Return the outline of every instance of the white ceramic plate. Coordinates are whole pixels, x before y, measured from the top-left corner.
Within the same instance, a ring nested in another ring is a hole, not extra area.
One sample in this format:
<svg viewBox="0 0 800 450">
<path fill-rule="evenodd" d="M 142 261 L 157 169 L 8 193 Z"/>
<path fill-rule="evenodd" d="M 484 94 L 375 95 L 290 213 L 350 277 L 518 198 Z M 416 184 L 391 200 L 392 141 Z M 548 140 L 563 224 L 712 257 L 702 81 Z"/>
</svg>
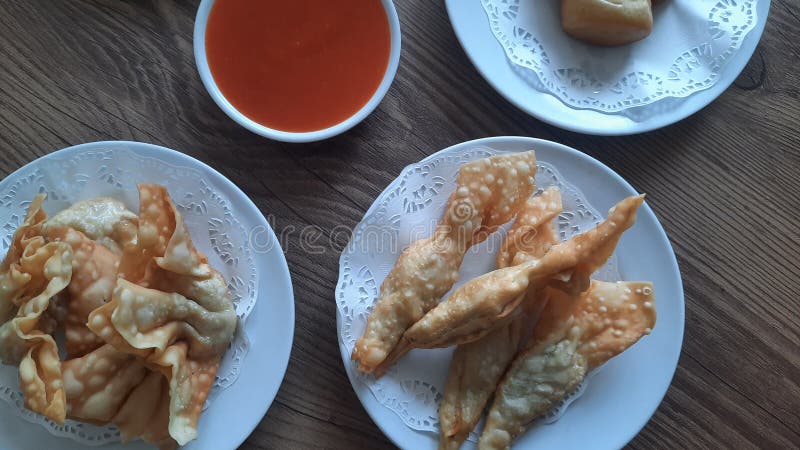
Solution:
<svg viewBox="0 0 800 450">
<path fill-rule="evenodd" d="M 656 410 L 668 388 L 676 367 L 682 343 L 684 324 L 684 300 L 680 275 L 674 253 L 663 229 L 651 209 L 645 204 L 639 211 L 635 225 L 624 234 L 616 251 L 619 272 L 623 280 L 651 280 L 654 284 L 657 302 L 657 323 L 652 333 L 627 351 L 607 363 L 594 374 L 586 390 L 555 423 L 539 425 L 531 429 L 516 441 L 515 448 L 564 449 L 620 449 L 637 434 Z M 427 158 L 414 166 L 418 166 L 443 155 L 477 147 L 486 147 L 503 151 L 537 150 L 537 160 L 548 163 L 557 169 L 564 180 L 582 192 L 588 203 L 603 213 L 623 198 L 638 193 L 626 181 L 600 162 L 574 149 L 548 141 L 521 137 L 494 137 L 467 142 L 453 146 Z M 348 371 L 353 388 L 372 419 L 395 444 L 405 449 L 436 449 L 439 437 L 435 433 L 413 430 L 397 414 L 380 403 L 365 384 L 357 379 Z M 348 367 L 352 364 L 349 354 L 341 344 L 343 363 Z M 393 182 L 383 194 L 396 188 Z M 342 315 L 337 315 L 338 325 L 342 324 Z M 473 448 L 474 444 L 468 442 L 465 448 Z"/>
<path fill-rule="evenodd" d="M 725 91 L 737 77 L 750 59 L 762 34 L 766 22 L 770 4 L 769 0 L 759 1 L 757 7 L 758 22 L 755 27 L 745 38 L 737 54 L 728 62 L 718 80 L 712 87 L 689 96 L 674 108 L 654 114 L 645 120 L 637 122 L 621 114 L 604 114 L 596 111 L 571 108 L 553 95 L 536 90 L 513 70 L 502 47 L 492 33 L 486 13 L 479 0 L 445 0 L 449 17 L 457 37 L 469 58 L 487 82 L 510 102 L 534 117 L 547 123 L 572 131 L 600 135 L 624 135 L 645 132 L 664 127 L 679 121 L 695 113 L 710 103 Z"/>
<path fill-rule="evenodd" d="M 213 185 L 213 189 L 230 200 L 231 212 L 252 236 L 257 236 L 255 266 L 255 285 L 257 300 L 245 323 L 245 331 L 250 342 L 249 350 L 240 365 L 240 374 L 234 384 L 220 392 L 201 417 L 198 428 L 199 438 L 183 448 L 218 450 L 235 449 L 245 440 L 261 420 L 274 399 L 286 370 L 292 344 L 294 328 L 294 306 L 292 285 L 286 261 L 276 236 L 260 211 L 242 191 L 217 171 L 197 160 L 179 152 L 149 144 L 116 141 L 90 143 L 67 148 L 40 158 L 5 178 L 0 184 L 0 193 L 20 180 L 22 172 L 44 165 L 45 160 L 56 158 L 69 158 L 89 152 L 130 152 L 155 164 L 164 164 L 174 168 L 187 168 L 199 173 Z M 88 448 L 69 439 L 52 436 L 40 425 L 27 422 L 11 412 L 8 404 L 0 401 L 0 449 L 16 449 L 20 450 L 54 448 L 68 450 Z M 107 445 L 98 448 L 153 449 L 140 441 L 123 446 L 119 444 Z M 211 250 L 203 247 L 199 238 L 196 242 L 201 251 L 210 254 Z"/>
</svg>

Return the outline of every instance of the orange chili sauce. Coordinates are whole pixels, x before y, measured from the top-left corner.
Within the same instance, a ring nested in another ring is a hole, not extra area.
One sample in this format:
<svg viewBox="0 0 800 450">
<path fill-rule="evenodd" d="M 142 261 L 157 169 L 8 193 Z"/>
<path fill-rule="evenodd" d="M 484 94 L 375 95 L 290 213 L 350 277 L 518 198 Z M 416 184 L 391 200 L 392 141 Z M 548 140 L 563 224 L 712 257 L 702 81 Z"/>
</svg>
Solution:
<svg viewBox="0 0 800 450">
<path fill-rule="evenodd" d="M 388 18 L 380 0 L 216 0 L 210 13 L 206 30 L 206 53 L 212 76 L 223 94 L 234 107 L 252 120 L 273 129 L 292 132 L 316 131 L 335 125 L 350 117 L 364 106 L 379 87 L 388 65 L 391 43 Z"/>
</svg>

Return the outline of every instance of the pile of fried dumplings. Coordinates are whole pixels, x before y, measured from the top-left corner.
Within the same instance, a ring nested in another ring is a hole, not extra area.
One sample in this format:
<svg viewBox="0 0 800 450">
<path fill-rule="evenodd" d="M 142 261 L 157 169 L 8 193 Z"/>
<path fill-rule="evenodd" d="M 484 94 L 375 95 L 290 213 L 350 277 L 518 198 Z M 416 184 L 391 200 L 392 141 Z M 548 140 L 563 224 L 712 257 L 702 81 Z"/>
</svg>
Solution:
<svg viewBox="0 0 800 450">
<path fill-rule="evenodd" d="M 390 366 L 412 349 L 455 347 L 439 411 L 440 449 L 459 449 L 488 407 L 486 423 L 478 442 L 478 449 L 507 449 L 537 417 L 541 417 L 573 391 L 592 370 L 630 347 L 654 328 L 656 318 L 653 285 L 649 282 L 603 282 L 590 278 L 610 258 L 622 234 L 634 224 L 637 209 L 643 202 L 643 196 L 626 197 L 610 210 L 607 218 L 594 228 L 561 242 L 554 221 L 563 211 L 560 190 L 551 187 L 535 195 L 536 156 L 534 151 L 498 155 L 462 165 L 443 215 L 432 236 L 412 243 L 400 256 L 383 283 L 362 335 L 351 354 L 360 371 L 381 377 Z M 468 281 L 442 300 L 458 279 L 459 268 L 467 251 L 514 218 L 497 256 L 497 269 Z"/>
<path fill-rule="evenodd" d="M 18 365 L 20 385 L 26 407 L 60 424 L 68 418 L 94 424 L 115 424 L 125 442 L 139 438 L 168 450 L 197 438 L 197 424 L 223 356 L 234 336 L 238 320 L 224 277 L 208 264 L 207 257 L 194 247 L 187 228 L 164 186 L 152 184 L 139 184 L 139 215 L 132 213 L 118 200 L 105 197 L 81 201 L 49 218 L 42 209 L 44 194 L 33 198 L 24 221 L 14 233 L 7 255 L 0 265 L 0 358 L 4 364 Z M 63 332 L 63 349 L 54 339 Z"/>
</svg>

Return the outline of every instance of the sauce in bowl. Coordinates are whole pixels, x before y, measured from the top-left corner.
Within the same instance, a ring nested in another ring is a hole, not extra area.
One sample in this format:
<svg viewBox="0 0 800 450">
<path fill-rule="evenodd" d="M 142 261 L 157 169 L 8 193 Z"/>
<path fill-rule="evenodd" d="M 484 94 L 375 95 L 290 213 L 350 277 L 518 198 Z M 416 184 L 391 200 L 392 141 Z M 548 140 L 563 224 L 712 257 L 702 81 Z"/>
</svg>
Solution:
<svg viewBox="0 0 800 450">
<path fill-rule="evenodd" d="M 321 130 L 340 123 L 357 112 L 369 101 L 380 85 L 389 64 L 391 40 L 387 15 L 380 0 L 215 0 L 209 15 L 205 40 L 206 54 L 211 73 L 222 94 L 237 110 L 257 123 L 281 131 L 304 132 Z"/>
</svg>

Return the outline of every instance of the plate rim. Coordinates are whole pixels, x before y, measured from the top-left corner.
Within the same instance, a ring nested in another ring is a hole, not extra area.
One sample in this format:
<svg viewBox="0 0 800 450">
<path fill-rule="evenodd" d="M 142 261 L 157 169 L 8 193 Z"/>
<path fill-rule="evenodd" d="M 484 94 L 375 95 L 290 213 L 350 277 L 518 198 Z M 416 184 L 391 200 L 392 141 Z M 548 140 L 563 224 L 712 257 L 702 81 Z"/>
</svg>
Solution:
<svg viewBox="0 0 800 450">
<path fill-rule="evenodd" d="M 475 34 L 475 30 L 467 30 L 454 19 L 454 9 L 476 7 L 470 3 L 459 0 L 444 0 L 449 21 L 459 43 L 472 65 L 489 85 L 505 99 L 517 108 L 532 117 L 546 123 L 569 131 L 600 136 L 620 136 L 644 133 L 672 125 L 689 117 L 707 106 L 723 94 L 738 77 L 752 57 L 761 38 L 767 21 L 772 0 L 758 0 L 757 7 L 758 16 L 756 25 L 745 38 L 738 52 L 729 62 L 723 70 L 723 77 L 711 87 L 694 93 L 682 99 L 678 107 L 667 113 L 658 114 L 650 119 L 638 122 L 619 114 L 607 114 L 592 110 L 572 108 L 565 104 L 553 94 L 539 91 L 529 85 L 525 96 L 531 96 L 530 104 L 537 100 L 543 100 L 554 105 L 554 109 L 562 113 L 565 111 L 585 117 L 570 119 L 568 114 L 554 117 L 545 115 L 516 98 L 510 88 L 506 87 L 496 78 L 489 75 L 487 67 L 492 62 L 484 62 L 482 57 L 468 45 L 467 34 Z M 623 120 L 626 125 L 617 127 L 593 126 L 593 120 L 586 120 L 599 117 L 615 117 Z M 491 32 L 487 21 L 486 27 L 480 32 L 488 33 L 505 63 L 504 70 L 508 70 L 513 77 L 519 77 L 511 69 L 504 51 Z M 480 14 L 485 15 L 482 5 L 478 5 L 481 9 Z"/>
<path fill-rule="evenodd" d="M 633 195 L 639 193 L 625 179 L 602 162 L 578 150 L 560 143 L 538 138 L 519 136 L 494 136 L 475 139 L 453 144 L 403 168 L 398 175 L 378 196 L 365 214 L 372 210 L 378 203 L 378 199 L 384 192 L 389 191 L 400 181 L 400 175 L 413 166 L 427 162 L 446 152 L 466 146 L 489 147 L 511 143 L 529 144 L 535 151 L 538 145 L 547 145 L 586 162 L 600 169 Z M 653 219 L 659 233 L 657 237 L 662 245 L 669 250 L 669 260 L 672 271 L 669 275 L 678 295 L 675 299 L 679 307 L 678 316 L 680 327 L 677 337 L 676 351 L 670 357 L 673 362 L 669 381 L 659 396 L 659 400 L 638 422 L 632 435 L 622 440 L 617 447 L 621 448 L 639 434 L 661 405 L 671 385 L 678 367 L 679 358 L 682 350 L 685 331 L 685 296 L 682 279 L 676 255 L 662 224 L 650 206 L 645 202 L 639 214 L 648 214 Z M 402 420 L 377 401 L 369 389 L 354 378 L 347 366 L 350 362 L 350 356 L 346 351 L 341 339 L 342 317 L 338 306 L 336 310 L 337 338 L 345 371 L 352 388 L 366 412 L 375 424 L 392 443 L 400 448 L 404 448 L 398 436 L 391 433 L 388 425 L 381 419 L 383 411 L 395 420 Z M 349 242 L 339 259 L 339 275 L 336 286 L 342 283 L 342 267 Z M 425 433 L 408 427 L 402 423 L 403 433 Z"/>
<path fill-rule="evenodd" d="M 141 156 L 149 157 L 166 162 L 160 155 L 167 154 L 178 163 L 200 171 L 224 185 L 240 198 L 232 198 L 232 207 L 242 209 L 264 227 L 273 246 L 267 253 L 272 253 L 279 263 L 275 275 L 281 282 L 286 291 L 272 298 L 284 298 L 288 316 L 279 321 L 286 324 L 287 338 L 283 347 L 272 342 L 269 348 L 271 357 L 262 359 L 277 363 L 275 373 L 280 373 L 273 386 L 257 389 L 263 394 L 250 397 L 257 412 L 253 413 L 251 419 L 238 418 L 244 425 L 236 435 L 230 434 L 230 449 L 236 449 L 249 437 L 263 419 L 274 401 L 286 375 L 293 345 L 296 319 L 293 284 L 284 252 L 274 231 L 261 211 L 244 191 L 224 175 L 207 164 L 187 154 L 162 146 L 150 143 L 124 140 L 105 140 L 72 145 L 45 154 L 21 166 L 0 180 L 0 190 L 13 182 L 15 175 L 35 165 L 38 161 L 48 158 L 101 149 L 109 150 L 109 146 L 121 146 Z M 259 285 L 259 300 L 254 307 L 245 326 L 246 330 L 258 330 L 260 327 L 246 326 L 254 319 L 268 319 L 270 315 L 263 304 L 265 300 L 260 297 L 265 290 Z M 245 367 L 249 359 L 251 365 L 256 359 L 255 339 L 252 331 L 248 334 L 252 347 L 243 360 L 241 376 L 246 372 Z M 201 431 L 199 439 L 188 444 L 183 448 L 192 448 L 203 446 Z M 233 385 L 220 393 L 217 403 L 224 398 L 224 392 L 234 388 L 242 380 L 237 380 Z M 51 437 L 73 443 L 80 447 L 81 443 L 67 438 L 53 436 Z M 265 342 L 261 348 L 267 349 Z"/>
</svg>

